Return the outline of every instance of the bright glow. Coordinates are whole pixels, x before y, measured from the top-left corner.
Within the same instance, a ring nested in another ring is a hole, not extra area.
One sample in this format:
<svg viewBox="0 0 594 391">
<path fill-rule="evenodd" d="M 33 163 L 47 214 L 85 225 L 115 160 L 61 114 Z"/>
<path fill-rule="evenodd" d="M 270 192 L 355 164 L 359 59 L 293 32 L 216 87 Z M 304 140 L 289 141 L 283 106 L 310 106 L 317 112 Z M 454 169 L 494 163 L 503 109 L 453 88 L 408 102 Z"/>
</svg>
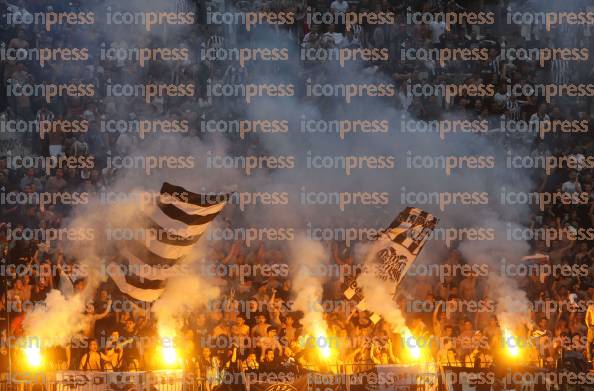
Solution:
<svg viewBox="0 0 594 391">
<path fill-rule="evenodd" d="M 37 368 L 41 366 L 43 362 L 43 361 L 40 348 L 37 346 L 31 346 L 23 349 L 28 365 L 33 368 Z"/>
<path fill-rule="evenodd" d="M 176 332 L 162 329 L 159 329 L 159 334 L 161 339 L 160 354 L 161 355 L 160 359 L 163 365 L 168 368 L 177 368 L 182 366 L 182 360 L 175 347 L 175 333 Z"/>
<path fill-rule="evenodd" d="M 520 354 L 520 350 L 517 344 L 517 338 L 513 335 L 509 329 L 504 328 L 503 331 L 504 342 L 507 353 L 512 357 L 518 357 Z"/>
<path fill-rule="evenodd" d="M 416 337 L 411 333 L 409 329 L 405 329 L 403 333 L 405 347 L 408 353 L 409 360 L 413 362 L 417 362 L 423 359 L 423 353 L 422 349 L 418 345 Z"/>
<path fill-rule="evenodd" d="M 316 334 L 315 338 L 318 348 L 320 355 L 324 360 L 329 360 L 332 355 L 332 351 L 330 347 L 330 340 L 328 337 L 326 332 L 321 327 L 316 330 Z"/>
<path fill-rule="evenodd" d="M 178 360 L 178 356 L 176 351 L 175 348 L 171 347 L 165 347 L 165 345 L 162 349 L 162 356 L 163 360 L 166 365 L 172 365 L 176 364 Z"/>
</svg>

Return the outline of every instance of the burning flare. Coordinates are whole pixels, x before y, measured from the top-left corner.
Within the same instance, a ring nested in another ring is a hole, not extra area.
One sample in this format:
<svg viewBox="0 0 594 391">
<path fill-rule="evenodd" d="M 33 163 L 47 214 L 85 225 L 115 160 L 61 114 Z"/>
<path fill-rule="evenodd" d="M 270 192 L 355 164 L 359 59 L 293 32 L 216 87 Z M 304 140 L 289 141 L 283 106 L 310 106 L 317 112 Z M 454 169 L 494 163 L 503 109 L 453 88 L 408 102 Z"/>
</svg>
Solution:
<svg viewBox="0 0 594 391">
<path fill-rule="evenodd" d="M 320 326 L 317 329 L 315 335 L 316 344 L 318 345 L 318 349 L 323 360 L 329 360 L 332 355 L 332 351 L 330 347 L 330 340 L 324 328 Z"/>
<path fill-rule="evenodd" d="M 27 346 L 23 350 L 28 366 L 32 368 L 38 368 L 42 366 L 43 360 L 40 347 L 38 346 Z"/>
<path fill-rule="evenodd" d="M 402 334 L 404 339 L 404 343 L 407 354 L 407 359 L 411 362 L 421 362 L 425 357 L 425 353 L 422 347 L 419 346 L 417 339 L 411 332 L 408 328 L 405 328 Z"/>
<path fill-rule="evenodd" d="M 505 348 L 508 355 L 514 358 L 519 357 L 521 352 L 520 349 L 517 344 L 517 339 L 508 328 L 503 328 L 503 336 L 504 340 L 503 343 L 505 344 Z"/>
<path fill-rule="evenodd" d="M 175 365 L 178 360 L 177 353 L 177 351 L 172 347 L 163 346 L 162 349 L 162 354 L 163 360 L 166 365 Z"/>
<path fill-rule="evenodd" d="M 178 353 L 174 346 L 175 332 L 163 329 L 159 329 L 159 334 L 161 342 L 160 350 L 161 356 L 161 360 L 164 365 L 169 368 L 176 368 L 181 366 L 181 358 Z"/>
</svg>

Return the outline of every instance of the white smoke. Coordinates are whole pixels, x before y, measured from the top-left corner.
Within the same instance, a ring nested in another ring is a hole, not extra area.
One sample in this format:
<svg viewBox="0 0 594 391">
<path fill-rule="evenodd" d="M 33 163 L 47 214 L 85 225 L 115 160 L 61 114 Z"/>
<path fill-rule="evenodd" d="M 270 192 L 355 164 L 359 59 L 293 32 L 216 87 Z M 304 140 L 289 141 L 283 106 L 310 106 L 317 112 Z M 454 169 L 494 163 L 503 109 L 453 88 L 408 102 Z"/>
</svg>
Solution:
<svg viewBox="0 0 594 391">
<path fill-rule="evenodd" d="M 71 240 L 65 243 L 64 258 L 68 259 L 73 258 L 77 261 L 76 269 L 71 265 L 61 264 L 60 285 L 71 288 L 72 284 L 71 278 L 84 279 L 84 288 L 80 291 L 73 291 L 65 288 L 63 293 L 55 289 L 49 293 L 43 306 L 38 306 L 25 318 L 24 329 L 26 335 L 38 338 L 44 346 L 64 345 L 69 342 L 70 338 L 84 330 L 88 325 L 88 319 L 84 314 L 86 305 L 92 302 L 97 288 L 106 279 L 105 270 L 109 248 L 115 244 L 107 239 L 107 229 L 126 227 L 132 226 L 141 208 L 140 204 L 132 199 L 116 204 L 106 205 L 96 198 L 89 198 L 88 205 L 80 205 L 76 212 L 65 224 L 69 232 L 76 232 L 83 240 Z M 76 270 L 79 274 L 70 276 L 64 271 L 68 268 Z"/>
<path fill-rule="evenodd" d="M 465 241 L 459 247 L 461 254 L 467 259 L 470 264 L 478 264 L 487 265 L 489 269 L 485 288 L 489 295 L 496 303 L 496 313 L 503 326 L 515 328 L 521 326 L 530 324 L 530 303 L 525 291 L 518 287 L 517 282 L 511 276 L 507 276 L 501 266 L 503 261 L 513 263 L 518 262 L 521 258 L 529 253 L 530 248 L 527 242 L 501 239 L 505 238 L 510 230 L 521 228 L 519 225 L 501 221 L 495 214 L 483 215 L 484 222 L 495 230 L 498 240 L 484 241 Z"/>
<path fill-rule="evenodd" d="M 210 301 L 218 298 L 220 294 L 220 289 L 194 273 L 183 276 L 175 277 L 168 281 L 166 289 L 159 299 L 154 304 L 152 309 L 157 317 L 158 325 L 158 329 L 162 337 L 173 337 L 180 334 L 183 324 L 183 316 L 205 305 Z"/>
<path fill-rule="evenodd" d="M 299 125 L 302 113 L 309 119 L 355 119 L 370 118 L 391 120 L 389 132 L 385 134 L 348 133 L 343 140 L 335 133 L 303 133 L 297 127 L 285 134 L 247 134 L 246 142 L 257 138 L 257 146 L 263 150 L 251 151 L 251 155 L 293 156 L 296 163 L 292 169 L 256 169 L 248 175 L 241 167 L 219 169 L 208 167 L 207 156 L 240 155 L 229 140 L 238 135 L 211 135 L 208 142 L 199 141 L 194 137 L 150 135 L 143 141 L 135 140 L 136 145 L 130 155 L 186 155 L 194 157 L 196 164 L 190 169 L 159 169 L 146 176 L 142 169 L 119 173 L 115 184 L 108 190 L 126 193 L 138 187 L 156 193 L 164 180 L 182 185 L 192 191 L 220 191 L 224 186 L 233 185 L 244 192 L 285 191 L 289 193 L 288 205 L 248 205 L 241 214 L 251 226 L 286 227 L 288 221 L 296 230 L 332 224 L 341 227 L 352 225 L 356 222 L 365 227 L 384 228 L 396 212 L 407 205 L 397 196 L 404 185 L 407 191 L 437 191 L 447 193 L 485 191 L 497 195 L 503 185 L 513 190 L 530 189 L 531 183 L 528 177 L 502 168 L 478 170 L 455 170 L 449 175 L 438 169 L 406 169 L 407 153 L 420 151 L 429 156 L 504 156 L 504 149 L 497 140 L 481 134 L 448 135 L 444 143 L 437 133 L 403 133 L 400 124 L 401 113 L 393 108 L 393 101 L 373 98 L 358 98 L 351 104 L 326 105 L 322 110 L 322 100 L 311 99 L 307 104 L 295 98 L 257 99 L 248 105 L 246 117 L 254 119 L 282 118 Z M 498 205 L 496 199 L 487 205 L 471 206 L 451 206 L 442 212 L 439 205 L 415 205 L 441 218 L 440 227 L 463 227 L 487 225 L 505 226 L 507 220 L 526 216 L 525 208 Z M 303 188 L 307 191 L 336 192 L 389 192 L 390 199 L 387 205 L 348 205 L 346 211 L 333 204 L 310 205 L 301 203 L 299 196 Z M 339 169 L 312 169 L 305 163 L 309 155 L 340 156 L 395 156 L 397 166 L 392 169 L 355 169 L 348 174 Z M 125 202 L 118 205 L 106 205 L 97 200 L 77 215 L 85 225 L 103 228 L 107 225 L 124 226 L 139 208 Z M 403 317 L 391 296 L 373 276 L 363 275 L 359 281 L 367 299 L 369 309 L 379 314 L 396 328 L 404 326 Z M 312 303 L 321 302 L 323 279 L 298 273 L 294 277 L 293 286 L 298 297 L 295 304 L 307 315 L 303 325 L 317 326 L 324 323 L 322 311 L 312 311 Z M 510 259 L 516 259 L 526 252 L 525 245 L 509 246 L 500 241 L 496 243 L 468 241 L 460 246 L 467 259 L 476 262 L 476 255 L 491 252 L 498 258 L 504 255 Z M 204 287 L 210 297 L 218 295 L 207 280 L 190 277 L 176 282 L 181 289 L 173 288 L 176 293 L 166 293 L 156 306 L 160 321 L 170 321 L 171 307 L 181 291 L 194 292 L 196 287 Z M 292 243 L 293 265 L 299 260 L 309 265 L 326 262 L 321 244 L 299 240 Z M 360 74 L 358 66 L 337 68 L 334 74 L 353 83 L 378 82 Z M 254 75 L 261 82 L 291 82 L 297 73 L 295 67 L 274 74 Z M 82 260 L 90 254 L 96 254 L 92 259 L 100 259 L 104 255 L 98 250 L 106 244 L 102 237 L 98 237 L 85 252 L 74 251 Z M 430 242 L 418 261 L 423 261 L 443 251 L 443 245 Z M 43 332 L 44 323 L 37 317 L 29 324 L 28 333 Z M 161 1 L 147 3 L 136 0 L 131 9 L 171 4 Z M 73 315 L 82 312 L 87 295 L 81 302 L 66 305 Z M 467 208 L 479 208 L 490 211 L 491 220 L 483 220 L 484 213 L 469 213 Z M 180 305 L 192 307 L 191 295 L 184 295 Z M 274 46 L 286 46 L 292 44 L 280 38 L 273 41 Z M 129 38 L 111 29 L 108 34 L 113 38 Z M 126 112 L 128 100 L 122 99 L 119 108 Z M 327 63 L 326 71 L 333 73 L 334 69 Z"/>
<path fill-rule="evenodd" d="M 47 308 L 34 310 L 25 317 L 24 324 L 25 334 L 39 341 L 40 347 L 48 347 L 68 344 L 73 335 L 84 330 L 87 320 L 82 311 L 86 303 L 83 294 L 76 294 L 68 298 L 64 297 L 59 290 L 53 290 L 49 292 L 44 304 Z"/>
<path fill-rule="evenodd" d="M 374 271 L 373 267 L 365 267 L 362 272 L 357 278 L 357 285 L 362 291 L 364 301 L 365 309 L 370 312 L 378 314 L 389 324 L 393 331 L 400 332 L 407 328 L 404 316 L 394 299 L 395 288 L 394 283 L 387 280 L 385 281 L 378 278 Z M 377 242 L 356 247 L 359 254 L 365 253 L 364 264 L 368 266 L 372 264 L 376 249 L 381 248 L 382 244 L 389 246 L 388 239 L 384 238 L 379 238 Z"/>
<path fill-rule="evenodd" d="M 328 326 L 325 319 L 322 305 L 323 293 L 323 286 L 325 278 L 319 271 L 321 266 L 327 263 L 328 255 L 320 243 L 305 239 L 304 237 L 297 237 L 290 245 L 291 263 L 293 275 L 292 278 L 292 291 L 295 296 L 293 309 L 298 311 L 302 311 L 304 316 L 301 322 L 306 333 L 310 336 L 316 338 L 322 337 L 326 339 Z"/>
</svg>

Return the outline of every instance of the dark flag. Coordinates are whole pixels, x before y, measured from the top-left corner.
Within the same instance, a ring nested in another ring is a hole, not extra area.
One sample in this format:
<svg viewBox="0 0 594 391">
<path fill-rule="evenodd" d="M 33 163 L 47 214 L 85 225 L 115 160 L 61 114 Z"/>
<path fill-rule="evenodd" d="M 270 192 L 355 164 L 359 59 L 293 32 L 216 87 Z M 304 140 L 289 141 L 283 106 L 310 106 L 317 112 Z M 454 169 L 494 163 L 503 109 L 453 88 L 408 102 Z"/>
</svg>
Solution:
<svg viewBox="0 0 594 391">
<path fill-rule="evenodd" d="M 198 241 L 209 225 L 222 210 L 229 199 L 230 194 L 205 195 L 193 193 L 181 187 L 166 182 L 162 186 L 156 205 L 145 214 L 141 226 L 147 233 L 144 241 L 133 241 L 123 249 L 124 261 L 120 264 L 112 264 L 107 269 L 110 277 L 121 293 L 134 301 L 152 302 L 160 297 L 168 278 L 179 274 L 176 265 L 191 252 L 194 244 Z"/>
<path fill-rule="evenodd" d="M 386 230 L 384 230 L 374 242 L 368 254 L 364 268 L 372 273 L 380 280 L 392 282 L 395 290 L 404 277 L 424 245 L 428 237 L 433 231 L 438 221 L 436 217 L 418 208 L 408 207 L 398 215 Z M 346 286 L 344 292 L 345 298 L 354 300 L 358 302 L 357 308 L 362 311 L 367 308 L 361 289 L 357 285 L 356 280 L 357 276 L 346 281 Z M 380 316 L 374 313 L 370 318 L 375 324 L 380 320 Z"/>
</svg>

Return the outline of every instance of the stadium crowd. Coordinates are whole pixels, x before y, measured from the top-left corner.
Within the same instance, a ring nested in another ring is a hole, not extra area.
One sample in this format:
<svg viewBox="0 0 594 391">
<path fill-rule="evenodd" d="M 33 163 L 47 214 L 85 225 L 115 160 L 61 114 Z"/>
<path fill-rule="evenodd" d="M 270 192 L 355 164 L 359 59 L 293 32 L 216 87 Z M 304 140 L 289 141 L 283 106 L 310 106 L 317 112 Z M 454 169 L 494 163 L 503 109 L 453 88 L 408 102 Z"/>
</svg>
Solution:
<svg viewBox="0 0 594 391">
<path fill-rule="evenodd" d="M 197 23 L 169 30 L 167 36 L 126 34 L 126 27 L 118 26 L 107 32 L 96 26 L 59 26 L 48 33 L 37 26 L 0 24 L 1 49 L 27 50 L 42 47 L 78 47 L 99 42 L 103 48 L 145 45 L 157 47 L 168 42 L 179 42 L 187 48 L 222 47 L 234 41 L 253 46 L 261 37 L 258 29 L 252 34 L 237 33 L 230 26 L 205 24 L 207 6 L 217 9 L 294 11 L 297 23 L 272 29 L 272 35 L 287 37 L 296 48 L 388 48 L 390 61 L 368 61 L 364 72 L 388 74 L 398 91 L 390 104 L 419 120 L 463 118 L 488 121 L 489 133 L 511 146 L 520 144 L 536 154 L 573 155 L 580 163 L 575 169 L 557 169 L 549 176 L 534 175 L 535 191 L 584 195 L 580 201 L 533 207 L 530 227 L 576 231 L 594 228 L 594 197 L 592 168 L 581 162 L 594 151 L 589 123 L 579 132 L 561 132 L 541 138 L 534 129 L 555 121 L 590 121 L 594 115 L 594 100 L 590 97 L 554 97 L 549 103 L 542 97 L 509 95 L 507 84 L 580 83 L 591 81 L 593 69 L 588 61 L 552 60 L 541 66 L 538 59 L 522 60 L 501 55 L 508 48 L 572 47 L 594 49 L 591 26 L 546 29 L 537 24 L 505 25 L 507 6 L 521 11 L 535 8 L 537 1 L 470 1 L 314 0 L 301 2 L 177 2 L 177 8 L 197 10 Z M 1 121 L 22 120 L 32 122 L 34 130 L 19 133 L 1 130 L 0 186 L 2 193 L 99 193 L 109 189 L 117 171 L 105 165 L 109 153 L 124 155 L 140 141 L 137 132 L 98 132 L 102 119 L 179 118 L 189 121 L 189 129 L 182 137 L 205 137 L 197 125 L 200 116 L 227 109 L 239 115 L 242 105 L 226 105 L 207 96 L 203 87 L 207 79 L 243 82 L 264 69 L 256 62 L 242 69 L 232 62 L 210 62 L 191 51 L 195 57 L 183 62 L 155 61 L 143 68 L 126 61 L 102 60 L 95 46 L 87 61 L 52 62 L 42 67 L 38 62 L 1 59 L 1 90 L 6 91 L 8 83 L 75 82 L 103 85 L 109 82 L 145 79 L 167 82 L 194 81 L 199 87 L 195 97 L 156 99 L 148 105 L 140 96 L 121 106 L 111 97 L 61 97 L 48 104 L 40 97 L 0 95 Z M 324 363 L 303 332 L 300 313 L 292 310 L 291 271 L 274 276 L 231 274 L 221 282 L 222 296 L 203 311 L 187 315 L 182 342 L 176 344 L 189 369 L 209 379 L 208 388 L 219 385 L 222 372 L 298 370 L 335 364 L 347 371 L 358 371 L 377 364 L 406 363 L 405 342 L 383 321 L 373 323 L 368 312 L 358 310 L 342 296 L 349 276 L 336 275 L 324 285 L 325 318 L 329 324 L 328 341 L 334 351 L 332 362 Z M 590 360 L 589 342 L 594 341 L 594 306 L 588 306 L 594 295 L 594 248 L 590 241 L 561 238 L 547 246 L 544 239 L 530 242 L 535 256 L 525 262 L 541 265 L 573 265 L 579 274 L 541 276 L 534 273 L 515 279 L 531 303 L 545 303 L 530 312 L 531 323 L 513 333 L 528 344 L 524 358 L 535 365 L 555 367 L 568 356 Z M 488 301 L 492 298 L 481 275 L 418 276 L 405 279 L 396 298 L 414 335 L 433 342 L 426 347 L 429 357 L 443 365 L 488 366 L 498 358 L 503 333 L 494 310 L 471 311 L 461 303 Z M 0 354 L 2 370 L 8 369 L 7 339 L 24 336 L 23 323 L 34 303 L 42 303 L 51 289 L 58 289 L 67 278 L 81 291 L 87 281 L 71 273 L 77 260 L 64 256 L 64 245 L 56 240 L 49 246 L 41 240 L 16 240 L 19 231 L 61 227 L 76 205 L 2 204 L 0 208 L 3 293 L 0 300 L 3 345 Z M 150 312 L 136 306 L 124 311 L 115 307 L 118 296 L 112 286 L 104 284 L 86 310 L 89 325 L 67 346 L 48 349 L 49 365 L 56 369 L 105 370 L 139 370 L 159 367 L 150 354 L 157 348 L 155 322 Z M 234 270 L 233 265 L 288 265 L 285 247 L 276 243 L 261 243 L 254 249 L 240 241 L 212 243 L 209 258 Z M 492 96 L 458 96 L 447 103 L 442 96 L 416 97 L 406 96 L 406 80 L 431 83 L 493 84 L 497 92 Z M 342 23 L 308 26 L 306 8 L 332 13 L 382 11 L 395 13 L 395 23 L 384 25 L 363 24 L 348 28 Z M 493 12 L 496 23 L 489 25 L 458 24 L 446 29 L 445 23 L 407 25 L 407 7 L 424 12 Z M 65 11 L 94 6 L 122 7 L 125 2 L 93 1 L 81 3 L 52 0 L 0 1 L 0 15 L 18 12 Z M 449 61 L 442 67 L 437 60 L 402 59 L 407 48 L 487 48 L 487 56 L 481 61 Z M 37 156 L 95 157 L 93 167 L 52 169 L 12 167 L 7 156 Z M 332 264 L 349 271 L 361 262 L 339 239 L 327 244 Z M 38 127 L 41 120 L 90 121 L 88 132 L 52 131 L 41 139 Z M 470 262 L 454 247 L 445 258 L 433 261 L 442 265 L 463 265 Z M 502 120 L 525 121 L 532 132 L 512 132 L 501 128 Z M 321 71 L 324 62 L 309 61 L 300 78 Z"/>
</svg>

